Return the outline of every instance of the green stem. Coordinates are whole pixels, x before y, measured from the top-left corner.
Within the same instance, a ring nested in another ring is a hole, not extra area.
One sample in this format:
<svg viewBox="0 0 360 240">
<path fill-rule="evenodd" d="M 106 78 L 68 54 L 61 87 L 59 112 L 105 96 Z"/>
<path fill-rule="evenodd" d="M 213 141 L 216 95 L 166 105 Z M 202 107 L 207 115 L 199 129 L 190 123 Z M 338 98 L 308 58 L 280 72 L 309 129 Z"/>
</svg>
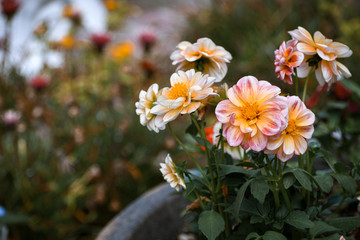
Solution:
<svg viewBox="0 0 360 240">
<path fill-rule="evenodd" d="M 168 127 L 171 133 L 174 138 L 183 149 L 189 157 L 194 163 L 198 170 L 200 171 L 208 185 L 209 187 L 210 185 L 210 184 L 209 180 L 206 175 L 203 171 L 201 167 L 198 163 L 190 153 L 184 145 L 177 136 L 176 136 L 171 127 L 169 123 L 168 126 Z"/>
<path fill-rule="evenodd" d="M 306 153 L 306 157 L 307 171 L 308 172 L 311 174 L 312 168 L 312 162 L 309 155 L 309 151 L 307 149 Z"/>
<path fill-rule="evenodd" d="M 211 164 L 209 153 L 209 150 L 206 143 L 206 137 L 204 136 L 204 132 L 202 128 L 203 127 L 200 127 L 197 121 L 193 115 L 194 114 L 190 114 L 191 118 L 197 129 L 199 133 L 204 144 L 206 155 L 207 160 L 209 169 L 210 176 L 213 189 L 215 188 L 214 183 L 215 185 L 213 173 L 212 169 Z"/>
<path fill-rule="evenodd" d="M 312 67 L 308 74 L 308 75 L 305 81 L 303 93 L 302 100 L 304 103 L 306 99 L 306 95 L 308 84 L 309 79 L 310 75 L 312 72 L 314 68 L 315 67 Z"/>
<path fill-rule="evenodd" d="M 298 158 L 298 164 L 299 168 L 304 169 L 304 166 L 303 155 L 299 155 Z"/>
<path fill-rule="evenodd" d="M 198 192 L 196 188 L 194 188 L 194 192 L 200 203 L 202 209 L 204 210 L 206 209 L 204 204 L 199 193 Z M 190 183 L 194 184 L 190 175 L 190 174 L 185 173 L 188 178 L 190 182 Z"/>
<path fill-rule="evenodd" d="M 287 193 L 285 188 L 283 184 L 282 171 L 281 163 L 280 160 L 277 159 L 275 155 L 275 157 L 277 162 L 278 162 L 279 174 L 280 180 L 278 182 L 280 189 L 282 193 L 283 197 L 285 201 L 285 203 L 289 211 L 291 211 L 291 207 L 290 200 Z M 285 162 L 284 166 L 286 164 Z"/>
<path fill-rule="evenodd" d="M 346 198 L 346 197 L 345 193 L 342 197 L 342 198 L 337 207 L 335 211 L 337 213 L 339 213 L 340 209 Z"/>
<path fill-rule="evenodd" d="M 299 80 L 297 75 L 297 71 L 295 68 L 295 86 L 296 96 L 299 96 Z"/>
</svg>

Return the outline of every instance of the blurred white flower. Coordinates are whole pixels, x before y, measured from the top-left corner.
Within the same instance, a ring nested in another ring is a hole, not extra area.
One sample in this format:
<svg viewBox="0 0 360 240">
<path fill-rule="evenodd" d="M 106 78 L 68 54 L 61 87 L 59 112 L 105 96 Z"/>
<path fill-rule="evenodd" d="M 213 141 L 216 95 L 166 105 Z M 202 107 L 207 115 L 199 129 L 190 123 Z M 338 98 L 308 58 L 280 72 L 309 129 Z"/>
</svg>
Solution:
<svg viewBox="0 0 360 240">
<path fill-rule="evenodd" d="M 18 123 L 21 117 L 21 113 L 17 111 L 13 110 L 7 110 L 2 116 L 3 122 L 7 125 L 14 125 Z"/>
</svg>

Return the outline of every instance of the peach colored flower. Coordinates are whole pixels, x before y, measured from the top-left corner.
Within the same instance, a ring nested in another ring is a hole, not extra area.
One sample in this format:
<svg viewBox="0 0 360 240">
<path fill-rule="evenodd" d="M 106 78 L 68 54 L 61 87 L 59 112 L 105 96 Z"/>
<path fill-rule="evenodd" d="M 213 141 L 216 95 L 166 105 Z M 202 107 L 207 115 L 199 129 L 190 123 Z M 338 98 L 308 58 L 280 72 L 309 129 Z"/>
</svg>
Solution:
<svg viewBox="0 0 360 240">
<path fill-rule="evenodd" d="M 295 48 L 297 42 L 296 40 L 294 41 L 288 42 L 286 45 L 285 40 L 281 45 L 279 49 L 275 50 L 274 55 L 275 53 L 275 74 L 276 72 L 278 78 L 289 84 L 293 84 L 292 77 L 294 73 L 294 68 L 299 66 L 302 62 L 304 59 L 304 55 L 301 51 L 296 51 Z"/>
<path fill-rule="evenodd" d="M 224 100 L 219 103 L 215 110 L 216 116 L 219 121 L 224 124 L 224 129 L 223 134 L 230 146 L 235 147 L 241 145 L 245 150 L 250 148 L 255 151 L 261 151 L 266 147 L 269 137 L 276 135 L 286 128 L 288 108 L 284 97 L 279 96 L 280 92 L 280 88 L 272 85 L 268 82 L 263 80 L 259 81 L 254 76 L 247 76 L 242 78 L 232 87 L 227 92 L 228 100 Z"/>
<path fill-rule="evenodd" d="M 228 154 L 234 159 L 243 160 L 245 156 L 245 150 L 240 146 L 235 147 L 231 146 L 226 142 L 224 144 L 224 152 Z M 219 142 L 219 137 L 222 123 L 221 122 L 217 122 L 213 125 L 212 129 L 213 129 L 212 139 L 211 143 L 216 146 Z"/>
<path fill-rule="evenodd" d="M 211 95 L 215 95 L 213 88 L 211 87 L 215 81 L 215 78 L 204 75 L 200 72 L 196 72 L 192 69 L 186 72 L 180 71 L 171 75 L 170 81 L 171 83 L 171 88 L 164 88 L 161 95 L 158 98 L 156 102 L 157 105 L 152 108 L 151 113 L 158 115 L 163 115 L 163 122 L 169 122 L 175 119 L 180 114 L 188 114 L 193 112 L 197 110 L 200 106 L 202 100 Z"/>
<path fill-rule="evenodd" d="M 171 63 L 174 65 L 179 64 L 176 70 L 185 70 L 194 69 L 210 76 L 216 78 L 216 82 L 220 82 L 223 79 L 227 72 L 227 67 L 226 63 L 229 63 L 232 58 L 231 54 L 222 47 L 220 46 L 216 46 L 214 42 L 208 38 L 199 38 L 195 44 L 185 41 L 181 42 L 177 45 L 177 49 L 171 54 L 170 58 L 173 62 Z"/>
<path fill-rule="evenodd" d="M 307 147 L 307 143 L 305 139 L 310 139 L 314 131 L 313 124 L 315 120 L 315 116 L 313 112 L 306 108 L 305 104 L 301 101 L 299 97 L 295 96 L 288 96 L 287 101 L 289 112 L 289 118 L 287 127 L 284 129 L 279 137 L 272 138 L 268 143 L 266 148 L 265 153 L 270 154 L 276 154 L 279 159 L 284 162 L 292 158 L 294 154 L 296 155 L 305 154 Z"/>
<path fill-rule="evenodd" d="M 161 173 L 162 173 L 165 180 L 169 183 L 171 187 L 176 189 L 178 192 L 180 189 L 181 186 L 183 189 L 187 189 L 186 188 L 185 182 L 183 178 L 176 170 L 176 166 L 169 154 L 168 154 L 165 159 L 165 163 L 160 163 L 161 168 L 160 169 Z"/>
<path fill-rule="evenodd" d="M 141 91 L 139 95 L 139 102 L 135 102 L 136 110 L 136 114 L 140 116 L 140 122 L 142 125 L 147 127 L 150 131 L 154 131 L 157 133 L 161 130 L 165 129 L 166 125 L 163 121 L 162 116 L 153 114 L 152 115 L 151 110 L 155 104 L 160 94 L 161 96 L 161 89 L 159 92 L 159 88 L 158 84 L 152 84 L 147 91 Z"/>
<path fill-rule="evenodd" d="M 315 71 L 316 77 L 320 85 L 329 84 L 329 87 L 335 82 L 343 77 L 347 78 L 351 77 L 351 74 L 347 67 L 336 60 L 339 58 L 343 58 L 351 56 L 352 52 L 349 47 L 341 43 L 328 39 L 318 31 L 314 33 L 314 39 L 307 30 L 301 27 L 297 27 L 299 28 L 288 32 L 294 40 L 298 40 L 297 49 L 305 54 L 305 59 L 297 70 L 298 76 L 302 78 L 307 76 L 312 68 L 315 67 Z"/>
</svg>

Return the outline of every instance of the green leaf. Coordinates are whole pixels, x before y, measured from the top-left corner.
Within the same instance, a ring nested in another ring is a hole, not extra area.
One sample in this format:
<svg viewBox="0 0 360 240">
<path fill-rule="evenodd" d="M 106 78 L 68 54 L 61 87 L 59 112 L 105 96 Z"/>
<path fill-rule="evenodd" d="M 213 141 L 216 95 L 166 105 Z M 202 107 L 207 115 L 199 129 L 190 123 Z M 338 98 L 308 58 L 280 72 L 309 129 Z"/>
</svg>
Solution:
<svg viewBox="0 0 360 240">
<path fill-rule="evenodd" d="M 359 97 L 360 97 L 360 86 L 353 81 L 346 79 L 343 78 L 341 81 L 341 82 L 346 88 L 350 90 L 354 93 Z"/>
<path fill-rule="evenodd" d="M 333 181 L 332 177 L 328 174 L 326 174 L 322 175 L 314 176 L 314 179 L 320 187 L 322 191 L 328 193 L 330 192 L 333 185 Z"/>
<path fill-rule="evenodd" d="M 249 234 L 248 234 L 246 238 L 244 239 L 247 240 L 258 239 L 260 237 L 258 233 L 254 232 L 253 232 Z"/>
<path fill-rule="evenodd" d="M 339 228 L 345 232 L 349 232 L 355 229 L 356 228 L 360 227 L 360 216 L 354 216 L 352 217 L 348 217 L 334 218 L 325 220 L 326 223 L 335 227 Z"/>
<path fill-rule="evenodd" d="M 269 190 L 269 186 L 265 179 L 254 179 L 256 180 L 252 181 L 250 186 L 251 190 L 251 194 L 262 204 L 264 203 L 267 193 L 268 195 Z"/>
<path fill-rule="evenodd" d="M 236 198 L 232 206 L 234 210 L 234 214 L 236 218 L 238 217 L 240 210 L 242 202 L 244 198 L 245 193 L 247 189 L 250 184 L 254 179 L 249 179 L 248 181 L 244 183 L 238 191 Z"/>
<path fill-rule="evenodd" d="M 273 231 L 267 231 L 263 236 L 263 240 L 287 240 L 287 238 L 283 235 L 280 233 Z"/>
<path fill-rule="evenodd" d="M 311 191 L 312 191 L 312 185 L 308 175 L 305 172 L 304 174 L 304 170 L 298 168 L 294 168 L 292 172 L 297 180 L 303 188 L 304 187 L 306 190 Z"/>
<path fill-rule="evenodd" d="M 199 145 L 205 147 L 205 146 L 206 143 L 206 147 L 209 149 L 213 148 L 212 147 L 211 143 L 207 140 L 205 139 L 205 145 L 204 143 L 203 139 L 201 137 L 192 135 L 192 136 L 196 141 Z"/>
<path fill-rule="evenodd" d="M 334 166 L 334 167 L 336 171 L 334 172 L 346 175 L 350 174 L 350 170 L 348 166 L 341 162 L 337 162 Z"/>
<path fill-rule="evenodd" d="M 264 220 L 262 217 L 254 215 L 252 215 L 250 219 L 250 224 L 262 223 Z"/>
<path fill-rule="evenodd" d="M 242 167 L 233 165 L 229 165 L 219 164 L 220 167 L 219 176 L 223 176 L 234 173 L 239 173 L 243 174 L 247 176 L 253 176 L 259 172 L 259 170 L 249 170 Z"/>
<path fill-rule="evenodd" d="M 286 206 L 287 205 L 282 204 L 279 209 L 276 213 L 276 219 L 281 220 L 285 218 L 288 214 L 289 211 L 288 210 Z"/>
<path fill-rule="evenodd" d="M 283 182 L 285 189 L 287 189 L 292 186 L 295 182 L 296 180 L 294 176 L 292 175 L 294 174 L 287 174 L 283 176 Z"/>
<path fill-rule="evenodd" d="M 335 173 L 330 174 L 335 178 L 342 187 L 349 193 L 353 195 L 356 193 L 357 183 L 356 185 L 356 180 L 352 177 L 348 175 L 346 175 Z"/>
<path fill-rule="evenodd" d="M 210 211 L 205 211 L 200 214 L 198 222 L 199 228 L 203 234 L 207 237 L 208 240 L 215 240 L 218 235 L 223 231 L 225 227 L 225 223 L 222 217 L 216 211 L 212 210 Z"/>
<path fill-rule="evenodd" d="M 322 221 L 316 221 L 315 223 L 314 221 L 314 226 L 311 228 L 309 230 L 310 235 L 314 238 L 315 237 L 322 234 L 327 234 L 334 233 L 340 231 L 339 229 L 332 226 Z"/>
<path fill-rule="evenodd" d="M 331 169 L 335 172 L 336 172 L 334 165 L 335 165 L 337 161 L 333 154 L 330 152 L 323 149 L 320 149 L 320 156 L 322 156 L 322 157 L 327 163 Z"/>
<path fill-rule="evenodd" d="M 296 211 L 290 212 L 290 214 L 286 217 L 285 222 L 290 225 L 300 229 L 312 228 L 314 225 L 315 224 L 311 221 L 310 221 L 308 216 L 305 212 L 297 210 Z"/>
<path fill-rule="evenodd" d="M 195 188 L 195 184 L 191 183 L 193 182 L 190 182 L 186 183 L 186 189 L 184 195 L 186 198 L 190 196 L 189 195 L 193 192 Z"/>
</svg>

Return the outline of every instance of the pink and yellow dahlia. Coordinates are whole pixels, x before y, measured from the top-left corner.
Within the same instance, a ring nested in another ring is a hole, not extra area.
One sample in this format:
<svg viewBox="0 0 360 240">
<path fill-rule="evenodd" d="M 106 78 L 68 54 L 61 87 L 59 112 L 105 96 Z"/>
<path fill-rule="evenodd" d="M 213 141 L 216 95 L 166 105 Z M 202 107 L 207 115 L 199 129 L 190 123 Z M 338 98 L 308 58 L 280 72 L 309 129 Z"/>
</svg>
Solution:
<svg viewBox="0 0 360 240">
<path fill-rule="evenodd" d="M 186 188 L 185 182 L 182 176 L 176 171 L 176 167 L 175 164 L 169 154 L 168 154 L 165 159 L 165 163 L 160 163 L 161 168 L 160 169 L 161 173 L 162 173 L 165 180 L 169 183 L 171 187 L 176 189 L 178 192 L 180 189 L 181 186 L 183 189 L 187 189 Z"/>
<path fill-rule="evenodd" d="M 254 76 L 247 76 L 242 78 L 232 87 L 227 92 L 228 100 L 224 100 L 219 103 L 215 110 L 216 116 L 219 121 L 224 124 L 224 129 L 223 134 L 230 146 L 235 147 L 241 145 L 245 150 L 250 148 L 255 151 L 261 151 L 266 147 L 269 137 L 274 136 L 282 132 L 286 128 L 288 109 L 285 98 L 280 96 L 280 88 L 272 85 L 268 82 L 263 80 L 259 81 Z"/>
<path fill-rule="evenodd" d="M 316 78 L 321 86 L 328 82 L 330 88 L 330 86 L 342 77 L 349 78 L 351 74 L 347 67 L 336 60 L 339 58 L 344 58 L 352 55 L 352 51 L 346 45 L 326 38 L 323 34 L 318 31 L 314 33 L 314 39 L 307 30 L 301 27 L 297 27 L 299 28 L 289 32 L 293 39 L 298 41 L 297 49 L 305 54 L 305 59 L 297 70 L 298 76 L 302 78 L 307 76 L 312 68 L 315 67 Z"/>
<path fill-rule="evenodd" d="M 289 84 L 293 84 L 292 77 L 294 73 L 294 68 L 298 67 L 302 62 L 304 59 L 304 55 L 301 51 L 296 51 L 295 48 L 297 42 L 296 40 L 287 43 L 283 42 L 279 48 L 279 49 L 275 50 L 274 55 L 275 53 L 275 74 L 276 72 L 278 78 Z"/>
<path fill-rule="evenodd" d="M 155 103 L 160 95 L 161 95 L 161 89 L 159 92 L 159 88 L 158 84 L 152 84 L 147 91 L 141 90 L 141 91 L 139 95 L 139 102 L 135 102 L 136 110 L 136 114 L 140 116 L 140 123 L 144 126 L 145 126 L 151 131 L 159 132 L 159 130 L 164 130 L 166 125 L 161 115 L 156 115 L 152 113 L 151 114 L 151 110 L 155 105 Z"/>
<path fill-rule="evenodd" d="M 173 65 L 179 64 L 176 70 L 185 70 L 194 69 L 210 76 L 216 78 L 216 82 L 220 82 L 225 76 L 227 72 L 227 67 L 226 63 L 229 63 L 232 58 L 231 54 L 222 47 L 216 45 L 213 41 L 208 38 L 199 38 L 197 42 L 193 44 L 187 41 L 180 42 L 177 46 L 177 50 L 172 53 L 170 57 Z"/>
<path fill-rule="evenodd" d="M 161 95 L 158 98 L 156 102 L 157 105 L 152 108 L 151 113 L 157 115 L 163 115 L 163 121 L 167 123 L 176 119 L 179 114 L 188 114 L 193 112 L 197 110 L 201 105 L 201 101 L 211 95 L 216 95 L 212 87 L 211 87 L 215 81 L 215 78 L 204 75 L 200 72 L 196 72 L 192 69 L 186 72 L 180 71 L 171 75 L 170 81 L 171 83 L 171 88 L 164 88 Z"/>
<path fill-rule="evenodd" d="M 295 96 L 290 96 L 286 98 L 289 111 L 289 118 L 287 127 L 282 132 L 280 136 L 272 138 L 268 143 L 266 148 L 265 153 L 270 154 L 275 154 L 280 160 L 284 162 L 292 158 L 294 154 L 297 155 L 304 154 L 307 148 L 307 144 L 306 139 L 310 139 L 314 131 L 313 124 L 315 120 L 315 116 L 313 112 L 306 108 L 305 104 L 301 101 L 299 97 Z"/>
</svg>

